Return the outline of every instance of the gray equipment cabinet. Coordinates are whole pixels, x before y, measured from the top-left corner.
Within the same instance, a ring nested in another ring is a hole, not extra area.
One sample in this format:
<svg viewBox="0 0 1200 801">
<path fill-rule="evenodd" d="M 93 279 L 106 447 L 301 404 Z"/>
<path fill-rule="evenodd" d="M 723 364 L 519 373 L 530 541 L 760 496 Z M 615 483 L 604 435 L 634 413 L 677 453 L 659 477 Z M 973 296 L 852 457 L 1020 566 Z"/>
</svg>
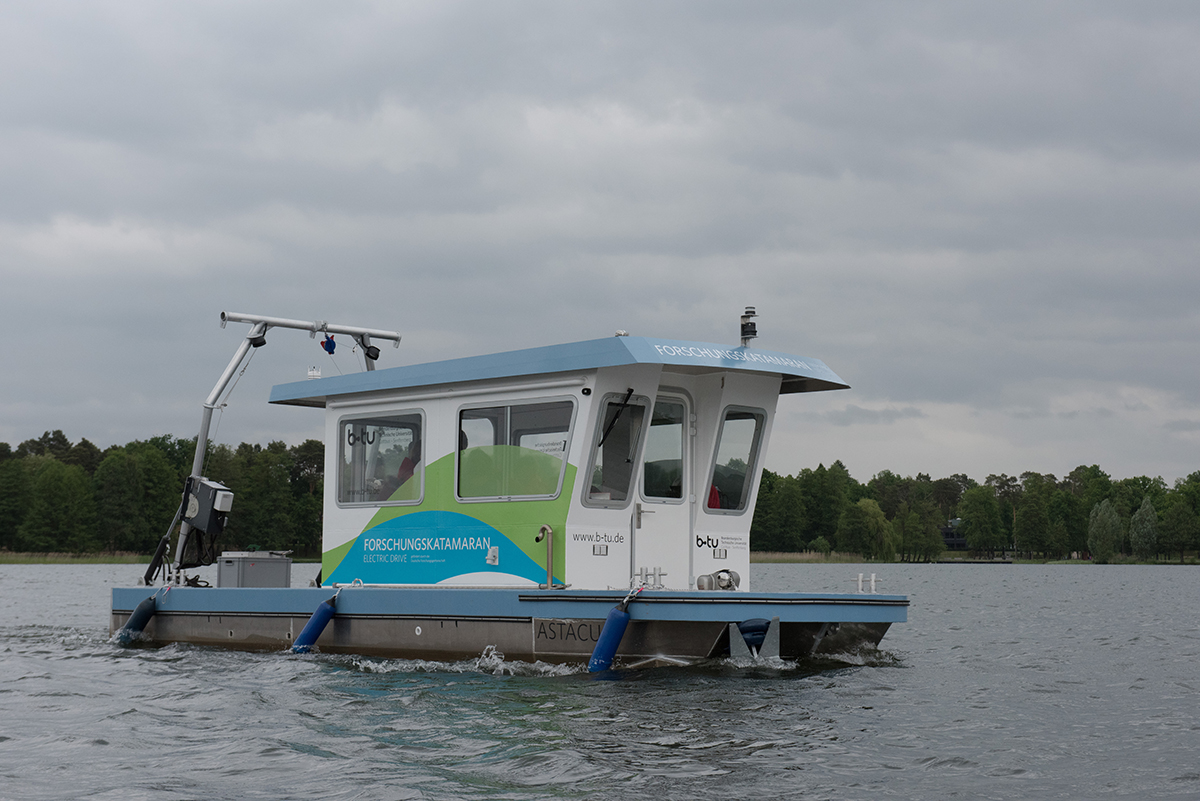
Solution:
<svg viewBox="0 0 1200 801">
<path fill-rule="evenodd" d="M 285 588 L 291 586 L 291 566 L 290 551 L 283 552 L 273 551 L 246 551 L 242 552 L 225 552 L 220 556 L 218 568 L 218 587 L 236 587 L 241 588 L 256 587 Z"/>
</svg>

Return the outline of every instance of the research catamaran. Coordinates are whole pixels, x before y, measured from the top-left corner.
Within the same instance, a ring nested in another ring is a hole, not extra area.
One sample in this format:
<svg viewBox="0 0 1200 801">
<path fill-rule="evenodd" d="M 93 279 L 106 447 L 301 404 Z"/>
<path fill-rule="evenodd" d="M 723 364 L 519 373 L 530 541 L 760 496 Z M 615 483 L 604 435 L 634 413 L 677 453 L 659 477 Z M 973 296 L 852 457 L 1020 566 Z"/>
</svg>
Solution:
<svg viewBox="0 0 1200 801">
<path fill-rule="evenodd" d="M 110 629 L 121 641 L 180 642 L 244 649 L 279 649 L 444 660 L 498 653 L 515 660 L 588 663 L 593 671 L 617 665 L 687 664 L 727 656 L 795 659 L 876 647 L 892 623 L 906 621 L 908 599 L 864 589 L 848 594 L 754 592 L 750 567 L 750 529 L 765 452 L 781 395 L 849 388 L 823 361 L 749 347 L 757 333 L 752 306 L 741 318 L 741 345 L 731 346 L 628 335 L 378 370 L 376 341 L 400 342 L 395 332 L 241 314 L 222 314 L 222 322 L 251 323 L 251 329 L 205 404 L 194 464 L 177 517 L 179 545 L 169 557 L 169 529 L 141 586 L 113 589 Z M 292 588 L 287 556 L 260 552 L 218 553 L 218 540 L 234 496 L 229 489 L 200 475 L 212 409 L 240 364 L 273 326 L 349 336 L 363 349 L 367 371 L 274 386 L 269 402 L 325 410 L 325 467 L 322 565 L 314 586 Z M 190 587 L 189 568 L 219 563 L 218 587 Z"/>
</svg>

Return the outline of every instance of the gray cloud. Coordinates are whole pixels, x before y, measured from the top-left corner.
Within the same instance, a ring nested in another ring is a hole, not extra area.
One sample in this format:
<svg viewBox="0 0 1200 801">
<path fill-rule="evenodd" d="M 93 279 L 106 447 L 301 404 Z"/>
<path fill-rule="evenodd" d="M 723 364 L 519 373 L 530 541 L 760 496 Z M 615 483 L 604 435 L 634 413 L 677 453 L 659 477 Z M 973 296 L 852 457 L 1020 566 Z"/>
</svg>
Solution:
<svg viewBox="0 0 1200 801">
<path fill-rule="evenodd" d="M 1200 13 L 1189 4 L 1021 3 L 986 8 L 947 3 L 730 6 L 726 4 L 210 4 L 180 7 L 116 2 L 63 10 L 49 3 L 0 10 L 0 310 L 18 339 L 0 395 L 0 440 L 16 442 L 53 427 L 106 444 L 168 431 L 189 435 L 199 402 L 233 350 L 237 335 L 214 328 L 221 308 L 401 328 L 406 345 L 384 356 L 408 362 L 630 332 L 732 342 L 741 304 L 759 305 L 763 346 L 822 358 L 854 386 L 854 403 L 803 398 L 817 418 L 839 430 L 840 457 L 858 471 L 929 472 L 927 438 L 954 435 L 971 443 L 969 473 L 1070 470 L 1037 462 L 1081 453 L 1113 472 L 1192 473 L 1195 456 L 1162 436 L 1200 412 L 1200 382 L 1190 369 L 1198 341 L 1200 144 L 1194 135 L 1200 107 Z M 313 343 L 279 334 L 252 367 L 220 433 L 229 439 L 300 438 L 320 429 L 304 412 L 260 408 L 270 383 L 296 377 L 315 357 Z M 849 436 L 859 423 L 915 438 L 892 454 Z"/>
<path fill-rule="evenodd" d="M 876 409 L 868 409 L 852 404 L 847 404 L 844 409 L 825 412 L 820 418 L 826 422 L 838 426 L 871 425 L 889 425 L 899 420 L 927 417 L 920 410 L 914 407 Z"/>
</svg>

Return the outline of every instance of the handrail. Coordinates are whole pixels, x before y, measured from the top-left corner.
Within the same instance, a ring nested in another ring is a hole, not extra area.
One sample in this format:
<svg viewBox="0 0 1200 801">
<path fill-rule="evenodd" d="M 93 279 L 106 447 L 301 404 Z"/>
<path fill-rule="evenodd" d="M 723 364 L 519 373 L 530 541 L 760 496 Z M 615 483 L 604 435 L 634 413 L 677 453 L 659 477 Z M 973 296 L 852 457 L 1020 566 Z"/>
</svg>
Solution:
<svg viewBox="0 0 1200 801">
<path fill-rule="evenodd" d="M 555 585 L 553 582 L 553 528 L 547 524 L 543 524 L 534 542 L 540 542 L 545 538 L 547 545 L 547 576 L 545 585 L 538 586 L 545 589 L 552 589 L 563 588 L 564 585 Z"/>
</svg>

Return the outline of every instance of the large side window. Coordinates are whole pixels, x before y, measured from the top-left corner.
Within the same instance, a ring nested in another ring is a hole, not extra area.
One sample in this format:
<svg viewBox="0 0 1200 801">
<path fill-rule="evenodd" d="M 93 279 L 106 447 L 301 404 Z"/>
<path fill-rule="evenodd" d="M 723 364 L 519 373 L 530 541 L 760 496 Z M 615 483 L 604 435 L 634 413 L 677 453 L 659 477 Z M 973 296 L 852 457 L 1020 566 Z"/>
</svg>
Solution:
<svg viewBox="0 0 1200 801">
<path fill-rule="evenodd" d="M 647 498 L 673 500 L 683 498 L 683 466 L 685 439 L 688 421 L 686 407 L 682 401 L 671 399 L 658 399 L 654 405 L 645 450 L 642 493 Z"/>
<path fill-rule="evenodd" d="M 404 413 L 343 419 L 339 422 L 338 503 L 345 505 L 367 504 L 371 505 L 417 503 L 422 499 L 423 474 L 422 449 L 422 414 L 418 411 Z"/>
<path fill-rule="evenodd" d="M 706 508 L 710 512 L 740 512 L 747 508 L 750 487 L 754 476 L 765 417 L 764 411 L 732 407 L 726 410 L 718 436 L 717 449 Z"/>
<path fill-rule="evenodd" d="M 459 418 L 458 497 L 465 499 L 500 498 L 554 498 L 560 490 L 569 442 L 574 405 L 570 400 L 482 407 L 461 410 Z"/>
<path fill-rule="evenodd" d="M 602 413 L 599 417 L 589 467 L 590 480 L 584 501 L 590 506 L 626 506 L 635 472 L 635 464 L 646 414 L 646 402 L 644 398 L 632 398 L 632 390 L 624 395 L 608 395 L 603 400 Z"/>
</svg>

